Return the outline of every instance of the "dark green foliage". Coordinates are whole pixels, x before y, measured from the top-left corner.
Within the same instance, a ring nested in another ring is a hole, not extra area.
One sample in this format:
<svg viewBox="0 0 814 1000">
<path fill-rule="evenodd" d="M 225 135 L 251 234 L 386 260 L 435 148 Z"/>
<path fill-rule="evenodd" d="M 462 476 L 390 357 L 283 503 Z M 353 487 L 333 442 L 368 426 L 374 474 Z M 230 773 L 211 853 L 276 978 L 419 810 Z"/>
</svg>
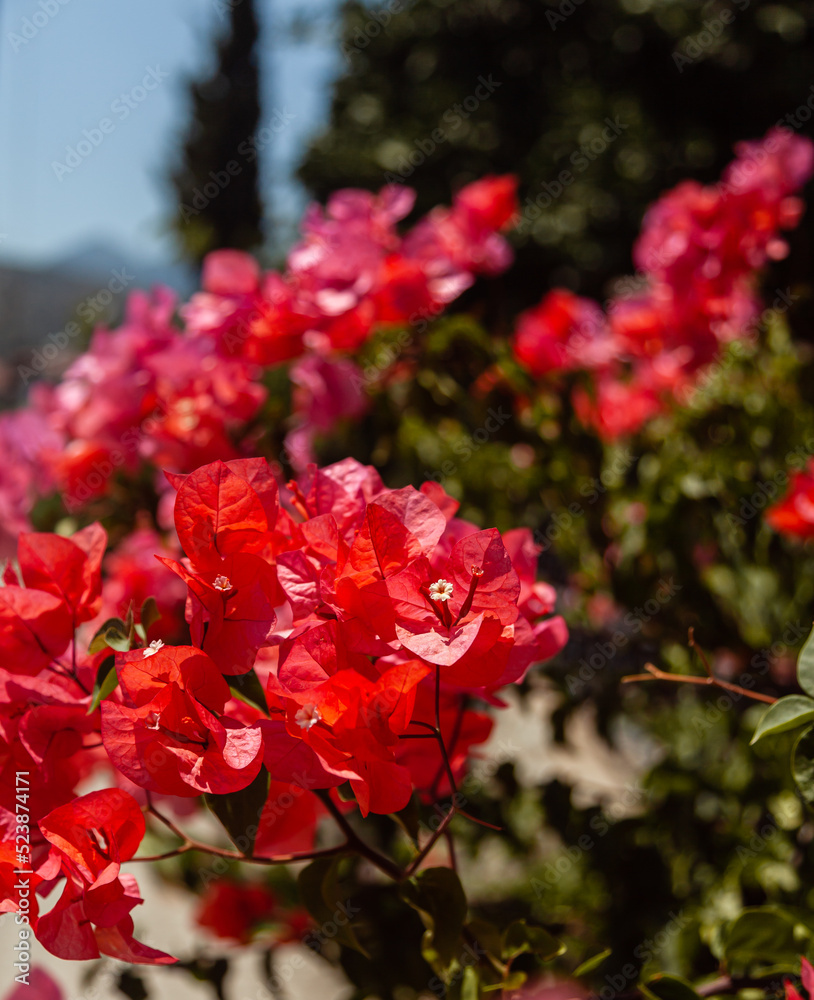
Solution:
<svg viewBox="0 0 814 1000">
<path fill-rule="evenodd" d="M 180 162 L 173 168 L 171 180 L 179 206 L 171 221 L 181 253 L 197 265 L 209 251 L 220 248 L 255 249 L 263 243 L 263 206 L 259 192 L 257 156 L 241 152 L 258 127 L 260 116 L 258 49 L 259 29 L 253 0 L 242 0 L 228 6 L 229 28 L 217 43 L 215 71 L 203 81 L 190 83 L 191 116 L 183 141 Z"/>
<path fill-rule="evenodd" d="M 301 179 L 320 200 L 340 186 L 378 188 L 390 178 L 418 189 L 417 213 L 450 200 L 450 190 L 486 173 L 513 172 L 520 176 L 525 219 L 517 239 L 519 260 L 500 286 L 501 307 L 527 306 L 552 284 L 564 284 L 602 299 L 609 279 L 632 272 L 631 252 L 645 208 L 664 191 L 689 177 L 712 182 L 730 159 L 735 141 L 756 138 L 810 98 L 814 57 L 814 12 L 804 1 L 768 5 L 748 0 L 717 4 L 668 0 L 592 0 L 578 4 L 538 0 L 403 0 L 383 28 L 370 27 L 386 5 L 346 4 L 343 17 L 344 71 L 335 88 L 329 127 L 314 141 L 300 168 Z M 782 272 L 782 287 L 809 269 L 813 224 L 811 216 L 795 236 L 795 252 Z M 500 85 L 480 102 L 475 94 L 481 77 Z M 698 37 L 710 22 L 720 30 L 711 45 Z M 794 131 L 810 134 L 812 124 L 795 118 Z M 471 96 L 479 105 L 468 114 L 463 105 Z M 574 11 L 562 18 L 560 8 Z"/>
</svg>

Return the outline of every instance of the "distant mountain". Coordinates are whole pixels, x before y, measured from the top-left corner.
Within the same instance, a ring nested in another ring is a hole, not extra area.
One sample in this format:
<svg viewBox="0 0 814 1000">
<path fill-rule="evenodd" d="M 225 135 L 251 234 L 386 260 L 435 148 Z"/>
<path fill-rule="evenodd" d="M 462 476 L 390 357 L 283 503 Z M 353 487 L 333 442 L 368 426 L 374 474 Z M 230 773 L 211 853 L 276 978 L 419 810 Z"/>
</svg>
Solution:
<svg viewBox="0 0 814 1000">
<path fill-rule="evenodd" d="M 127 251 L 104 243 L 93 243 L 79 247 L 74 251 L 58 260 L 46 269 L 51 272 L 86 278 L 99 278 L 110 273 L 115 268 L 125 267 L 128 273 L 135 275 L 133 287 L 148 288 L 155 284 L 166 284 L 182 295 L 189 295 L 195 286 L 195 274 L 187 264 L 168 262 L 146 262 Z"/>
<path fill-rule="evenodd" d="M 24 398 L 31 371 L 51 377 L 63 369 L 86 341 L 87 335 L 95 324 L 117 322 L 121 317 L 127 294 L 135 288 L 149 289 L 156 284 L 166 284 L 184 298 L 195 288 L 195 277 L 185 265 L 140 262 L 128 253 L 103 244 L 90 244 L 51 264 L 36 268 L 0 262 L 0 407 Z"/>
</svg>

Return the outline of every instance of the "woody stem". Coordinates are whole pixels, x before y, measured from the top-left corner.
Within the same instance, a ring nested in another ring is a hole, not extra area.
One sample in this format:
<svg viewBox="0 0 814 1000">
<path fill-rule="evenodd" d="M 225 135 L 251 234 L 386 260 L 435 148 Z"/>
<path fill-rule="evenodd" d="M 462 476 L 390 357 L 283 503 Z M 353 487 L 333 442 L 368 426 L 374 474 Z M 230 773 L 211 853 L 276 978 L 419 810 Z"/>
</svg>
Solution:
<svg viewBox="0 0 814 1000">
<path fill-rule="evenodd" d="M 135 857 L 129 860 L 136 862 L 148 862 L 164 860 L 193 851 L 198 851 L 217 857 L 244 862 L 250 864 L 269 866 L 309 861 L 327 857 L 332 857 L 345 853 L 349 848 L 347 844 L 343 844 L 333 847 L 306 853 L 298 854 L 282 855 L 274 857 L 250 857 L 233 851 L 223 850 L 195 841 L 188 841 L 177 848 L 158 855 Z"/>
<path fill-rule="evenodd" d="M 198 851 L 227 859 L 262 865 L 275 865 L 335 856 L 351 848 L 348 842 L 329 848 L 302 854 L 281 855 L 273 858 L 250 857 L 236 851 L 226 850 L 202 843 L 189 837 L 174 824 L 171 820 L 156 809 L 148 792 L 148 811 L 164 824 L 182 843 L 179 847 L 158 855 L 138 857 L 130 860 L 142 862 L 163 860 L 193 851 Z"/>
<path fill-rule="evenodd" d="M 374 849 L 361 839 L 331 798 L 328 790 L 321 790 L 315 792 L 347 838 L 342 850 L 359 854 L 380 870 L 395 880 L 400 880 L 402 876 L 402 870 L 394 863 Z"/>
<path fill-rule="evenodd" d="M 690 627 L 688 630 L 688 644 L 698 655 L 705 669 L 708 676 L 712 677 L 713 673 L 712 668 L 704 652 L 696 642 L 694 636 L 694 628 Z"/>
<path fill-rule="evenodd" d="M 621 679 L 623 683 L 642 681 L 663 680 L 678 683 L 686 683 L 701 686 L 715 686 L 739 695 L 768 704 L 774 704 L 778 699 L 774 697 L 742 687 L 711 675 L 707 676 L 681 675 L 666 673 L 648 662 L 645 666 L 646 673 L 626 676 Z"/>
<path fill-rule="evenodd" d="M 453 805 L 446 814 L 436 830 L 416 857 L 404 871 L 401 876 L 401 880 L 410 877 L 420 866 L 423 861 L 440 837 L 444 836 L 448 826 L 457 811 Z"/>
<path fill-rule="evenodd" d="M 457 786 L 452 769 L 441 729 L 440 708 L 440 667 L 436 666 L 435 681 L 435 732 L 441 753 L 443 762 L 436 775 L 431 788 L 431 794 L 434 798 L 442 773 L 446 771 L 453 796 L 457 795 Z"/>
</svg>

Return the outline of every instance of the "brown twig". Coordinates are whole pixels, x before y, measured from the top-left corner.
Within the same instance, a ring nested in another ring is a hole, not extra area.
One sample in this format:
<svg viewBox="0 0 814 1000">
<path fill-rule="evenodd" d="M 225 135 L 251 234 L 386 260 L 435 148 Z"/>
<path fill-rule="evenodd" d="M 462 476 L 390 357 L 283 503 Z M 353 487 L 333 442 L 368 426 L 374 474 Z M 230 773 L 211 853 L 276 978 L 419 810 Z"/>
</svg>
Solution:
<svg viewBox="0 0 814 1000">
<path fill-rule="evenodd" d="M 700 646 L 696 642 L 694 636 L 694 628 L 691 626 L 688 630 L 688 644 L 691 649 L 697 653 L 709 677 L 713 677 L 713 671 L 708 659 Z"/>
<path fill-rule="evenodd" d="M 280 855 L 275 857 L 247 856 L 238 852 L 224 850 L 205 844 L 189 840 L 177 848 L 158 855 L 135 857 L 129 860 L 136 862 L 144 862 L 159 861 L 178 856 L 193 851 L 197 851 L 217 857 L 244 862 L 251 864 L 268 866 L 310 861 L 322 858 L 338 856 L 349 851 L 348 845 L 342 844 L 334 847 L 301 854 Z"/>
<path fill-rule="evenodd" d="M 453 837 L 450 831 L 448 829 L 444 831 L 444 837 L 447 844 L 451 868 L 457 873 L 458 868 L 457 865 L 457 860 Z"/>
<path fill-rule="evenodd" d="M 440 838 L 444 835 L 447 828 L 453 817 L 456 813 L 456 809 L 451 807 L 442 820 L 438 827 L 425 845 L 416 857 L 402 873 L 400 880 L 407 878 L 414 874 L 421 864 Z"/>
<path fill-rule="evenodd" d="M 392 861 L 371 847 L 361 839 L 331 798 L 327 789 L 316 793 L 334 819 L 346 838 L 345 851 L 359 854 L 380 870 L 395 880 L 400 880 L 402 873 L 401 869 Z"/>
<path fill-rule="evenodd" d="M 271 858 L 248 856 L 236 851 L 223 849 L 203 843 L 189 837 L 153 805 L 150 795 L 148 791 L 148 811 L 164 824 L 183 843 L 178 847 L 158 855 L 136 857 L 130 860 L 141 862 L 158 861 L 182 855 L 191 851 L 196 851 L 227 859 L 262 865 L 269 865 L 293 863 L 338 855 L 350 849 L 347 842 L 330 848 L 307 853 L 282 855 Z"/>
<path fill-rule="evenodd" d="M 223 849 L 197 841 L 186 834 L 171 820 L 155 807 L 148 791 L 147 796 L 147 811 L 167 827 L 181 842 L 178 847 L 160 854 L 133 858 L 132 861 L 145 862 L 165 860 L 195 851 L 226 859 L 261 865 L 287 864 L 352 853 L 358 854 L 395 881 L 400 882 L 414 874 L 442 835 L 447 838 L 452 864 L 456 864 L 455 853 L 448 827 L 454 815 L 459 814 L 476 823 L 496 830 L 500 828 L 469 815 L 453 803 L 428 841 L 409 865 L 403 869 L 361 839 L 326 790 L 314 790 L 345 836 L 343 844 L 309 853 L 266 857 L 248 856 L 240 852 Z M 440 727 L 440 683 L 436 675 L 436 725 L 418 723 L 430 731 L 421 736 L 437 739 L 442 752 L 443 762 L 442 772 L 446 770 L 454 794 L 457 798 L 457 790 Z"/>
<path fill-rule="evenodd" d="M 441 728 L 440 711 L 440 668 L 436 666 L 435 679 L 435 725 L 434 730 L 442 757 L 442 761 L 433 780 L 430 791 L 430 795 L 434 800 L 442 776 L 446 772 L 453 796 L 457 796 L 457 787 Z"/>
<path fill-rule="evenodd" d="M 750 690 L 711 675 L 705 677 L 693 675 L 670 674 L 661 670 L 648 662 L 644 668 L 647 673 L 624 676 L 621 683 L 658 680 L 663 680 L 678 683 L 685 683 L 708 687 L 715 686 L 739 695 L 768 704 L 774 704 L 778 699 L 774 697 Z"/>
</svg>

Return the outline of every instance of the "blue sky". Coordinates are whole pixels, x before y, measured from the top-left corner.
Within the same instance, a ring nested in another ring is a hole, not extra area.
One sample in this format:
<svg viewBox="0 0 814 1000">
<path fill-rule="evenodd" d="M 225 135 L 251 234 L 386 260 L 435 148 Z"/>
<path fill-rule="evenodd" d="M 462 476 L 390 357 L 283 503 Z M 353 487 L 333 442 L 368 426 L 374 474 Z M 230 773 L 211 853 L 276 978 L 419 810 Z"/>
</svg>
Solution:
<svg viewBox="0 0 814 1000">
<path fill-rule="evenodd" d="M 38 266 L 68 257 L 73 250 L 95 244 L 109 245 L 147 263 L 173 257 L 171 239 L 161 231 L 172 203 L 164 182 L 167 163 L 187 111 L 187 79 L 206 68 L 213 30 L 224 23 L 225 0 L 0 0 L 0 235 L 0 259 Z M 299 214 L 304 196 L 289 177 L 306 140 L 326 121 L 332 81 L 340 70 L 341 57 L 329 27 L 306 43 L 281 42 L 274 23 L 304 8 L 297 0 L 259 0 L 263 25 L 264 121 L 277 109 L 293 117 L 260 156 L 264 183 L 270 186 L 275 209 L 290 218 Z M 104 133 L 98 129 L 103 118 L 109 122 Z M 80 151 L 69 159 L 66 146 Z"/>
</svg>

